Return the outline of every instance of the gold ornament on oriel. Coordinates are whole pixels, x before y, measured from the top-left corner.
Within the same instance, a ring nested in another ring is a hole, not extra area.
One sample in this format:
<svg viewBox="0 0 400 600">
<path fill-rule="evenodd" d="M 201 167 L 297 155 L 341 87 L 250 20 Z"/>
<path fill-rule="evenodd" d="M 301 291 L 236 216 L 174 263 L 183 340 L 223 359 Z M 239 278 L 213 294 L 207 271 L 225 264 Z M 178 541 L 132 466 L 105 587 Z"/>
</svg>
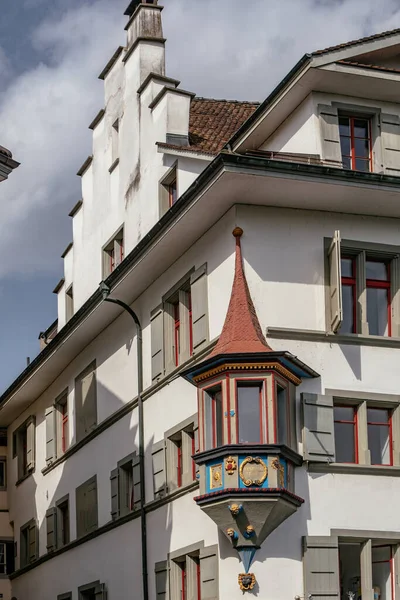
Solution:
<svg viewBox="0 0 400 600">
<path fill-rule="evenodd" d="M 254 457 L 248 456 L 242 463 L 239 470 L 239 474 L 242 481 L 246 487 L 254 485 L 258 486 L 262 486 L 268 475 L 268 470 L 267 466 L 263 460 L 259 457 Z"/>
<path fill-rule="evenodd" d="M 284 467 L 280 462 L 278 458 L 274 458 L 271 463 L 272 468 L 279 472 L 278 475 L 278 483 L 279 487 L 284 487 Z"/>
<path fill-rule="evenodd" d="M 218 464 L 211 467 L 210 487 L 213 489 L 222 487 L 222 464 Z"/>
<path fill-rule="evenodd" d="M 237 469 L 237 464 L 235 459 L 231 456 L 229 456 L 225 461 L 225 469 L 228 475 L 232 475 Z"/>
<path fill-rule="evenodd" d="M 240 588 L 243 591 L 250 591 L 254 588 L 256 581 L 255 575 L 252 573 L 247 573 L 245 574 L 239 574 L 238 576 L 238 580 Z"/>
<path fill-rule="evenodd" d="M 233 504 L 229 506 L 229 509 L 231 513 L 233 516 L 237 516 L 240 512 L 242 508 L 242 505 L 238 504 Z"/>
</svg>

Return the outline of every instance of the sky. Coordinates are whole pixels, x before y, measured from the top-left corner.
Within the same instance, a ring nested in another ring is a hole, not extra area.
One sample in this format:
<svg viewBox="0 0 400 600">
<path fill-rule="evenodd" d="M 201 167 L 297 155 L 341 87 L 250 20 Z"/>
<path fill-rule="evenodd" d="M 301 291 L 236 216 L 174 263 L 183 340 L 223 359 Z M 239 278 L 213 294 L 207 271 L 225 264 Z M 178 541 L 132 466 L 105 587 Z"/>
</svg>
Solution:
<svg viewBox="0 0 400 600">
<path fill-rule="evenodd" d="M 0 144 L 9 148 L 21 165 L 0 188 L 0 321 L 0 394 L 26 366 L 27 357 L 34 358 L 39 350 L 38 334 L 56 319 L 56 296 L 51 292 L 63 274 L 61 254 L 72 238 L 72 223 L 67 214 L 80 198 L 80 180 L 75 174 L 91 150 L 91 133 L 87 126 L 103 105 L 103 83 L 97 78 L 117 47 L 125 44 L 124 27 L 128 18 L 123 15 L 129 0 L 2 0 L 0 25 Z M 159 0 L 163 7 L 164 34 L 167 39 L 167 75 L 182 81 L 181 87 L 206 97 L 262 101 L 304 53 L 378 32 L 400 27 L 400 0 L 279 0 Z"/>
</svg>

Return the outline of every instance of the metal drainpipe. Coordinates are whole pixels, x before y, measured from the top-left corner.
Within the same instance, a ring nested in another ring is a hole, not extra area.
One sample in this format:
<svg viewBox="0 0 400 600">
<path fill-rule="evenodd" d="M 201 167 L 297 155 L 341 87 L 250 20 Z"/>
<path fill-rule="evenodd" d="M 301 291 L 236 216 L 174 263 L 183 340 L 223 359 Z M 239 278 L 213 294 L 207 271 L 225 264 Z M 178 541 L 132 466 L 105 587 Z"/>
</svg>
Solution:
<svg viewBox="0 0 400 600">
<path fill-rule="evenodd" d="M 144 420 L 142 395 L 143 387 L 143 371 L 142 367 L 143 363 L 142 348 L 142 330 L 140 322 L 136 314 L 129 305 L 122 301 L 117 299 L 109 298 L 110 288 L 102 281 L 100 287 L 104 301 L 116 304 L 122 307 L 132 318 L 136 324 L 137 342 L 137 367 L 138 389 L 138 410 L 139 432 L 139 458 L 140 480 L 140 496 L 141 532 L 142 562 L 142 576 L 143 600 L 148 600 L 148 579 L 147 556 L 147 530 L 145 504 L 145 475 L 144 452 Z"/>
</svg>

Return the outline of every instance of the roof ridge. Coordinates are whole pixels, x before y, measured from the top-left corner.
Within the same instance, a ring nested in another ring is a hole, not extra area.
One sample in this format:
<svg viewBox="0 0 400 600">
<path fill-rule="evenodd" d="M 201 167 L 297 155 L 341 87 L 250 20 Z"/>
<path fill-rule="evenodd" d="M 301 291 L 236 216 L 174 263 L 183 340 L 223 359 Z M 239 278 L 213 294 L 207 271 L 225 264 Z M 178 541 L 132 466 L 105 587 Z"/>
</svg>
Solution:
<svg viewBox="0 0 400 600">
<path fill-rule="evenodd" d="M 386 37 L 400 33 L 400 28 L 396 28 L 396 29 L 384 31 L 384 32 L 373 34 L 369 36 L 363 37 L 358 39 L 345 42 L 312 52 L 312 55 L 318 55 L 331 52 L 331 51 L 349 47 L 353 46 L 373 40 L 381 38 Z"/>
<path fill-rule="evenodd" d="M 255 105 L 257 106 L 261 103 L 256 101 L 238 100 L 234 100 L 221 98 L 210 98 L 198 96 L 194 96 L 193 100 L 207 101 L 216 102 L 224 102 L 236 104 L 246 104 Z"/>
</svg>

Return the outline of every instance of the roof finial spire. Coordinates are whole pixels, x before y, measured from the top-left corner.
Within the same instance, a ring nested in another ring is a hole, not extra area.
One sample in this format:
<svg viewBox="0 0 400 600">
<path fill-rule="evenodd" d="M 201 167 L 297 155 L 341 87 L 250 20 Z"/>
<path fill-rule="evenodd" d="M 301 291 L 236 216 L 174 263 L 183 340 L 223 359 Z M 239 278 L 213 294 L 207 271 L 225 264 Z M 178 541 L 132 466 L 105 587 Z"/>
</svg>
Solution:
<svg viewBox="0 0 400 600">
<path fill-rule="evenodd" d="M 252 300 L 243 268 L 243 264 L 241 248 L 241 238 L 243 234 L 243 229 L 237 226 L 232 233 L 236 240 L 235 272 L 230 301 L 224 325 L 218 342 L 210 356 L 214 356 L 222 354 L 251 353 L 267 352 L 271 350 L 266 341 L 262 331 Z"/>
</svg>

